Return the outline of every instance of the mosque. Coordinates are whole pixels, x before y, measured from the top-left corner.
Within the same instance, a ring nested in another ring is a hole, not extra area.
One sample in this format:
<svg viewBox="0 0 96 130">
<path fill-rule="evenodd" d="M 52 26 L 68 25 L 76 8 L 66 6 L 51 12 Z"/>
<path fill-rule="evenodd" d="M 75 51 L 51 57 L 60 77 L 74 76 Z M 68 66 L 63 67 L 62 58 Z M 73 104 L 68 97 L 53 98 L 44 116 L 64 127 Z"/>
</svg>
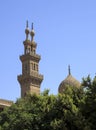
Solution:
<svg viewBox="0 0 96 130">
<path fill-rule="evenodd" d="M 22 65 L 22 74 L 18 75 L 17 78 L 18 82 L 20 83 L 21 91 L 21 98 L 23 98 L 27 93 L 34 94 L 32 93 L 40 94 L 40 87 L 43 80 L 43 75 L 39 73 L 39 62 L 41 58 L 41 56 L 40 55 L 36 53 L 36 49 L 37 45 L 35 41 L 34 42 L 35 31 L 34 33 L 33 23 L 32 26 L 31 31 L 28 26 L 28 22 L 27 20 L 25 32 L 26 36 L 26 38 L 24 42 L 23 41 L 24 49 L 24 54 L 20 56 L 20 58 Z M 70 65 L 68 68 L 68 75 L 60 84 L 58 88 L 58 92 L 60 93 L 64 93 L 63 92 L 67 86 L 81 87 L 80 86 L 80 82 L 75 79 L 72 75 L 70 69 Z M 13 102 L 14 101 L 4 100 L 5 99 L 0 99 L 0 111 L 1 111 L 5 108 L 3 107 L 11 106 Z M 29 38 L 30 35 L 30 40 Z"/>
</svg>

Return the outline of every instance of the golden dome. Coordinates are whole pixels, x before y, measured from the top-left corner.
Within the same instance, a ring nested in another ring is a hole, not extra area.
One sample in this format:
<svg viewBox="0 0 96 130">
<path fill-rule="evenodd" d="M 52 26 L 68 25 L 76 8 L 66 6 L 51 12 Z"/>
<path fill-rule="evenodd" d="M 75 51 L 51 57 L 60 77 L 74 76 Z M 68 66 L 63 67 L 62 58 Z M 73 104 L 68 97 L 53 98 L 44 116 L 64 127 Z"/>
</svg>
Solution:
<svg viewBox="0 0 96 130">
<path fill-rule="evenodd" d="M 70 72 L 70 65 L 69 68 L 69 74 L 66 78 L 66 79 L 63 80 L 60 84 L 58 89 L 59 93 L 62 93 L 66 88 L 66 87 L 70 86 L 79 88 L 81 84 L 80 83 L 80 82 L 73 77 Z"/>
</svg>

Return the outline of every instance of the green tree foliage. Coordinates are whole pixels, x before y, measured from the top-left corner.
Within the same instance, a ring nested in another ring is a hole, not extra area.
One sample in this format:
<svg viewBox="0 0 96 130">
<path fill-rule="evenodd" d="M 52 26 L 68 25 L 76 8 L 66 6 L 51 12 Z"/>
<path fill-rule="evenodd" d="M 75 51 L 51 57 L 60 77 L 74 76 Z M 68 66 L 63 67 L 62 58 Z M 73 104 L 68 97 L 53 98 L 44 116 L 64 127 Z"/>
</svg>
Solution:
<svg viewBox="0 0 96 130">
<path fill-rule="evenodd" d="M 80 89 L 72 87 L 71 86 L 67 87 L 63 94 L 53 95 L 49 95 L 49 91 L 48 90 L 44 91 L 41 95 L 37 95 L 33 94 L 34 95 L 28 95 L 24 98 L 22 99 L 18 99 L 11 107 L 3 109 L 5 110 L 0 113 L 0 130 L 95 130 L 96 128 L 95 123 L 96 125 L 96 76 L 92 81 L 89 75 L 87 78 L 83 79 L 82 86 Z"/>
<path fill-rule="evenodd" d="M 0 123 L 2 130 L 24 130 L 62 130 L 77 130 L 82 129 L 82 127 L 81 122 L 83 125 L 83 122 L 78 120 L 83 117 L 79 114 L 79 117 L 78 114 L 78 109 L 79 101 L 81 97 L 79 92 L 77 92 L 81 90 L 74 89 L 73 90 L 71 86 L 70 88 L 66 89 L 65 93 L 61 95 L 62 94 L 55 95 L 48 95 L 48 90 L 44 91 L 45 92 L 40 95 L 27 95 L 24 99 L 20 99 L 14 104 L 9 108 L 6 108 L 0 115 Z M 76 91 L 76 93 L 74 92 Z M 75 94 L 77 93 L 77 95 Z M 74 100 L 75 99 L 77 100 Z"/>
<path fill-rule="evenodd" d="M 86 77 L 88 78 L 83 79 L 83 83 L 82 84 L 84 88 L 85 92 L 84 98 L 84 102 L 82 104 L 81 111 L 86 120 L 86 122 L 90 127 L 91 130 L 96 130 L 96 75 L 93 80 L 89 77 L 91 76 Z"/>
</svg>

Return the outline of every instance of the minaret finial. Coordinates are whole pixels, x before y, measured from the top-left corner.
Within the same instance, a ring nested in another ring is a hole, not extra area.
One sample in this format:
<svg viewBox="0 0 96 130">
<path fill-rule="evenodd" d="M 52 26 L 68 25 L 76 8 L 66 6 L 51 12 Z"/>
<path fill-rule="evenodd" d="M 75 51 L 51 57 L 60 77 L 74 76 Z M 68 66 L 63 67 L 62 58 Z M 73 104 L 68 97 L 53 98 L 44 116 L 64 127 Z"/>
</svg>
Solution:
<svg viewBox="0 0 96 130">
<path fill-rule="evenodd" d="M 26 22 L 26 28 L 28 28 L 28 19 Z"/>
<path fill-rule="evenodd" d="M 33 22 L 32 24 L 32 31 L 33 29 Z"/>
<path fill-rule="evenodd" d="M 69 75 L 71 75 L 70 64 L 68 67 L 68 71 Z"/>
<path fill-rule="evenodd" d="M 28 26 L 28 19 L 26 22 L 26 27 L 25 31 L 26 35 L 26 40 L 28 40 L 29 31 Z"/>
<path fill-rule="evenodd" d="M 33 23 L 32 23 L 30 35 L 31 35 L 31 41 L 33 41 L 33 38 L 35 34 L 33 26 Z"/>
</svg>

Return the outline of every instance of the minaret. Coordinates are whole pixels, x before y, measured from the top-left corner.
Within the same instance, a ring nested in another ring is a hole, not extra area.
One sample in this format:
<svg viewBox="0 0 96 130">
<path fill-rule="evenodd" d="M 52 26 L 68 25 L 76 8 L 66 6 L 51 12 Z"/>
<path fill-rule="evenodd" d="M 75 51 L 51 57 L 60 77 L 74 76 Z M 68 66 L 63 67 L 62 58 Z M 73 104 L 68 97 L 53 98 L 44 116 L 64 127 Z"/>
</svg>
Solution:
<svg viewBox="0 0 96 130">
<path fill-rule="evenodd" d="M 20 56 L 20 59 L 22 63 L 22 75 L 20 75 L 18 76 L 18 80 L 20 84 L 21 88 L 21 97 L 23 97 L 28 93 L 32 94 L 34 93 L 39 94 L 40 92 L 40 86 L 43 79 L 43 75 L 39 74 L 39 62 L 41 58 L 40 55 L 36 54 L 36 49 L 37 45 L 34 40 L 35 33 L 33 28 L 33 24 L 32 22 L 32 27 L 31 31 L 29 30 L 28 25 L 28 20 L 27 22 L 25 32 L 26 36 L 26 40 L 23 42 L 24 46 L 24 54 Z M 29 40 L 29 35 L 31 36 L 31 40 Z"/>
</svg>

